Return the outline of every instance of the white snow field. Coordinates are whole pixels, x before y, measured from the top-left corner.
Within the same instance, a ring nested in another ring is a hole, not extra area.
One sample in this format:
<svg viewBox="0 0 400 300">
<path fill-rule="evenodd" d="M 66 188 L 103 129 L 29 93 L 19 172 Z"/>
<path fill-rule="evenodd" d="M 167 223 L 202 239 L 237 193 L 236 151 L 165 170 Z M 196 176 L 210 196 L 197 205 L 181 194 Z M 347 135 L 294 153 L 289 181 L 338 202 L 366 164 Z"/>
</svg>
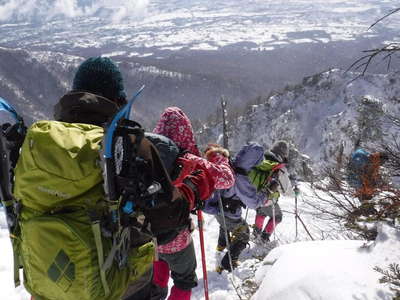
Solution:
<svg viewBox="0 0 400 300">
<path fill-rule="evenodd" d="M 383 286 L 378 284 L 379 274 L 372 269 L 377 265 L 386 265 L 390 262 L 399 261 L 400 255 L 393 256 L 394 250 L 398 252 L 400 241 L 387 237 L 395 234 L 389 227 L 383 227 L 376 244 L 367 246 L 359 241 L 333 241 L 301 242 L 282 246 L 272 251 L 263 262 L 264 266 L 259 269 L 256 274 L 256 282 L 262 282 L 259 290 L 253 299 L 257 300 L 274 299 L 280 300 L 293 299 L 322 299 L 326 300 L 347 299 L 392 299 L 393 295 Z M 271 267 L 270 263 L 274 263 Z"/>
<path fill-rule="evenodd" d="M 277 226 L 276 239 L 280 246 L 272 250 L 265 258 L 263 257 L 268 251 L 262 247 L 251 242 L 249 247 L 244 250 L 240 258 L 240 265 L 235 272 L 233 281 L 238 291 L 233 288 L 231 275 L 225 272 L 220 275 L 214 271 L 216 263 L 215 251 L 219 227 L 213 216 L 205 214 L 205 245 L 207 260 L 210 300 L 239 299 L 238 293 L 244 299 L 250 299 L 250 292 L 258 290 L 251 300 L 347 300 L 392 299 L 392 294 L 388 287 L 377 282 L 381 275 L 372 270 L 374 266 L 386 267 L 391 263 L 400 261 L 400 231 L 382 224 L 376 242 L 367 244 L 363 241 L 346 240 L 335 224 L 329 223 L 312 214 L 303 202 L 304 198 L 312 202 L 312 191 L 308 184 L 301 183 L 300 187 L 302 192 L 299 198 L 299 214 L 313 237 L 317 241 L 312 241 L 299 222 L 298 227 L 298 238 L 295 237 L 295 219 L 293 214 L 295 201 L 293 197 L 281 197 L 279 203 L 284 212 L 284 220 Z M 12 264 L 12 254 L 3 212 L 0 218 L 0 244 L 2 249 L 0 259 L 0 274 L 1 300 L 28 300 L 30 295 L 21 287 L 15 289 L 13 285 Z M 194 236 L 197 253 L 199 286 L 193 290 L 192 300 L 204 299 L 203 278 L 198 233 L 195 232 Z M 250 225 L 254 219 L 254 211 L 250 210 L 247 219 Z"/>
<path fill-rule="evenodd" d="M 258 0 L 243 0 L 239 1 L 225 0 L 197 0 L 189 1 L 185 0 L 163 1 L 158 0 L 118 1 L 68 1 L 70 6 L 60 5 L 64 1 L 32 0 L 27 3 L 22 0 L 0 1 L 0 42 L 19 47 L 41 47 L 59 49 L 63 47 L 80 49 L 85 48 L 106 48 L 117 44 L 124 54 L 136 56 L 151 55 L 154 49 L 175 51 L 180 49 L 201 50 L 217 50 L 226 46 L 243 43 L 240 47 L 250 50 L 266 51 L 295 43 L 323 43 L 334 41 L 353 40 L 360 36 L 370 37 L 389 32 L 398 28 L 400 18 L 396 15 L 368 31 L 370 24 L 398 6 L 395 0 L 289 0 L 285 1 L 277 0 L 262 1 Z"/>
</svg>

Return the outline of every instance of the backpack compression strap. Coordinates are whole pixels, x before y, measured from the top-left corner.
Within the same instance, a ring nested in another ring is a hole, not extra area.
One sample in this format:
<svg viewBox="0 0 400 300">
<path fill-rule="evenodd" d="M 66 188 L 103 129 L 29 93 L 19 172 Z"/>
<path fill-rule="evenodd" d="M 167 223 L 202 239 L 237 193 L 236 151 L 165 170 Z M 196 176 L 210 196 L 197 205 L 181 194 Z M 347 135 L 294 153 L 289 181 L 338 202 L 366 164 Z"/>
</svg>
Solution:
<svg viewBox="0 0 400 300">
<path fill-rule="evenodd" d="M 90 217 L 91 217 L 92 224 L 91 226 L 95 241 L 96 248 L 97 252 L 100 275 L 101 280 L 104 291 L 106 297 L 110 294 L 110 290 L 107 282 L 106 275 L 106 270 L 109 268 L 105 268 L 103 246 L 102 241 L 100 224 L 100 220 L 97 215 L 98 214 L 92 213 Z"/>
</svg>

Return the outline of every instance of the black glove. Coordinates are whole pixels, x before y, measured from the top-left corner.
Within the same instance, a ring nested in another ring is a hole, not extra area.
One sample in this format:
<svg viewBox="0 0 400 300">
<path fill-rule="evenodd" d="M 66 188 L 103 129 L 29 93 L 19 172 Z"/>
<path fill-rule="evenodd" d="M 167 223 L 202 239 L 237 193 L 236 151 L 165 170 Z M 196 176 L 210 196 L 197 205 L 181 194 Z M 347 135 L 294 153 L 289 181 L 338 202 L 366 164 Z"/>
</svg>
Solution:
<svg viewBox="0 0 400 300">
<path fill-rule="evenodd" d="M 193 209 L 191 212 L 192 214 L 196 214 L 196 211 L 204 209 L 205 205 L 205 202 L 200 199 L 200 196 L 199 191 L 195 182 L 198 182 L 198 180 L 196 181 L 194 180 L 198 178 L 194 177 L 203 173 L 201 171 L 197 171 L 186 177 L 183 181 L 183 183 L 189 187 L 193 192 L 195 196 L 195 201 Z"/>
</svg>

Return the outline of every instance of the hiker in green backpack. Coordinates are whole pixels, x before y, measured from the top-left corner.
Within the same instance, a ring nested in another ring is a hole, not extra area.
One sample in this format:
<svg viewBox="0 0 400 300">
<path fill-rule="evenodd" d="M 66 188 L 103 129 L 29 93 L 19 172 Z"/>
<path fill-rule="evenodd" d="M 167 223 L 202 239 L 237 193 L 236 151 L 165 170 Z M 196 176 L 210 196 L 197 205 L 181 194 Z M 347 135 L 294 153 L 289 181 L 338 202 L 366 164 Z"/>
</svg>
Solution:
<svg viewBox="0 0 400 300">
<path fill-rule="evenodd" d="M 24 285 L 36 300 L 58 299 L 62 300 L 83 299 L 87 300 L 128 299 L 151 299 L 141 291 L 151 283 L 154 248 L 150 235 L 142 233 L 139 229 L 133 226 L 126 231 L 130 235 L 114 248 L 114 244 L 103 218 L 107 216 L 109 204 L 105 200 L 102 171 L 100 165 L 101 144 L 104 133 L 103 125 L 127 102 L 121 74 L 117 66 L 107 57 L 90 58 L 81 64 L 74 77 L 73 90 L 62 97 L 56 105 L 54 114 L 56 121 L 40 121 L 32 125 L 28 130 L 15 171 L 15 181 L 14 196 L 20 208 L 19 221 L 19 231 L 14 249 L 17 253 L 17 263 L 24 268 Z"/>
<path fill-rule="evenodd" d="M 14 231 L 13 247 L 15 255 L 15 282 L 18 282 L 19 266 L 24 269 L 24 285 L 36 300 L 76 300 L 106 300 L 110 299 L 139 300 L 160 299 L 157 295 L 153 295 L 152 280 L 153 261 L 155 256 L 152 236 L 143 232 L 143 226 L 138 220 L 136 213 L 120 216 L 125 208 L 109 201 L 104 191 L 104 180 L 100 162 L 104 132 L 103 128 L 127 101 L 121 74 L 114 61 L 104 57 L 94 57 L 86 60 L 79 66 L 73 81 L 73 90 L 62 97 L 56 105 L 54 114 L 56 121 L 40 121 L 32 125 L 28 130 L 15 171 L 14 197 L 18 208 L 18 230 Z M 196 206 L 193 190 L 183 182 L 178 188 L 173 186 L 155 147 L 144 137 L 136 144 L 137 136 L 127 132 L 129 141 L 137 148 L 135 162 L 139 161 L 146 167 L 144 177 L 154 175 L 162 187 L 157 196 L 166 209 L 173 210 L 175 217 L 188 215 L 192 206 Z M 169 214 L 158 216 L 158 226 L 174 226 Z M 200 185 L 207 185 L 201 175 L 188 174 L 188 179 Z M 150 202 L 149 206 L 159 204 Z M 155 198 L 143 195 L 151 200 Z M 110 214 L 116 210 L 118 214 Z M 138 207 L 138 213 L 143 207 Z"/>
<path fill-rule="evenodd" d="M 271 234 L 273 233 L 276 227 L 282 220 L 282 212 L 278 203 L 278 200 L 280 196 L 280 191 L 286 193 L 289 189 L 290 182 L 288 172 L 285 166 L 288 162 L 289 154 L 289 146 L 287 142 L 283 141 L 276 141 L 271 149 L 264 154 L 264 160 L 250 171 L 249 176 L 252 182 L 260 192 L 262 190 L 266 191 L 266 198 L 263 205 L 257 208 L 253 234 L 256 239 L 261 238 L 261 241 L 269 243 Z M 270 217 L 265 227 L 264 226 L 264 221 L 266 217 Z"/>
</svg>

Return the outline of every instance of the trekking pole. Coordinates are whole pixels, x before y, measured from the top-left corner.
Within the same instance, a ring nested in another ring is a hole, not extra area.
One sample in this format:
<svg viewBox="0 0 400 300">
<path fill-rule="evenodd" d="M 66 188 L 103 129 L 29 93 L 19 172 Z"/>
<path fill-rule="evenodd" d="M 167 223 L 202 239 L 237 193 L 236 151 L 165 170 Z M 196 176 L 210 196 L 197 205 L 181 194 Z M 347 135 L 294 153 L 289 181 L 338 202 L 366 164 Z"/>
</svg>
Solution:
<svg viewBox="0 0 400 300">
<path fill-rule="evenodd" d="M 294 187 L 293 191 L 295 195 L 295 213 L 294 211 L 295 217 L 295 240 L 297 240 L 298 236 L 298 215 L 299 217 L 298 210 L 298 196 L 300 193 L 300 191 L 298 187 L 297 181 L 295 181 Z"/>
<path fill-rule="evenodd" d="M 228 123 L 227 116 L 227 111 L 226 106 L 227 108 L 227 102 L 224 96 L 221 96 L 221 100 L 222 114 L 222 118 L 223 136 L 223 147 L 227 149 L 228 149 L 229 145 L 228 136 L 228 126 L 227 121 Z"/>
<path fill-rule="evenodd" d="M 201 209 L 197 210 L 198 222 L 199 233 L 202 261 L 203 278 L 204 284 L 204 288 L 205 300 L 209 300 L 208 289 L 208 281 L 206 265 L 205 251 L 204 244 L 203 224 L 203 217 Z"/>
<path fill-rule="evenodd" d="M 295 189 L 295 240 L 297 240 L 298 236 L 298 202 L 297 193 Z M 297 186 L 294 188 L 297 189 Z"/>
<path fill-rule="evenodd" d="M 219 197 L 218 200 L 220 213 L 221 213 L 223 227 L 224 227 L 225 238 L 227 251 L 229 262 L 231 268 L 232 276 L 232 284 L 236 291 L 236 287 L 234 283 L 234 272 L 232 259 L 230 249 L 230 244 L 228 236 L 228 232 L 225 220 L 225 216 L 223 206 L 221 197 Z"/>
<path fill-rule="evenodd" d="M 309 231 L 307 227 L 303 221 L 298 213 L 298 212 L 297 210 L 296 216 L 297 218 L 301 223 L 306 232 L 311 239 L 312 240 L 314 241 L 314 239 L 310 232 Z M 297 189 L 297 192 L 296 199 L 298 194 L 299 196 L 299 190 Z M 297 186 L 295 187 L 297 188 Z"/>
<path fill-rule="evenodd" d="M 275 226 L 276 228 L 275 212 L 275 203 L 273 197 L 272 199 L 272 207 L 273 223 L 273 229 L 274 241 L 276 241 L 276 233 Z"/>
<path fill-rule="evenodd" d="M 308 229 L 305 224 L 302 220 L 299 215 L 297 217 L 301 223 L 307 233 L 311 239 L 312 240 L 314 241 L 314 239 Z"/>
</svg>

